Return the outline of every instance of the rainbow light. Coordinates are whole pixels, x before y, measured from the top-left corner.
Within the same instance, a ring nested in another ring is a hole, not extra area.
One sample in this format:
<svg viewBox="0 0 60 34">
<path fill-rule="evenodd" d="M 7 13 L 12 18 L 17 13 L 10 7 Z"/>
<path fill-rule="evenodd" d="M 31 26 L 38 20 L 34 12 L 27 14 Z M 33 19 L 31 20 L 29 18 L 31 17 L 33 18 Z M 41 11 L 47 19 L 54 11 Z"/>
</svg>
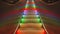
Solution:
<svg viewBox="0 0 60 34">
<path fill-rule="evenodd" d="M 36 8 L 35 4 L 33 4 L 33 8 Z"/>
<path fill-rule="evenodd" d="M 36 15 L 36 17 L 39 17 L 39 15 Z"/>
<path fill-rule="evenodd" d="M 20 22 L 23 23 L 25 22 L 25 19 L 22 18 Z"/>
<path fill-rule="evenodd" d="M 38 15 L 38 14 L 37 10 L 34 10 L 35 14 Z"/>
<path fill-rule="evenodd" d="M 26 20 L 24 18 L 27 16 L 25 14 L 27 14 L 27 10 L 24 10 L 24 16 L 23 14 L 22 16 L 23 18 L 22 17 L 20 25 L 22 25 Z M 32 0 L 33 6 L 33 8 L 36 10 L 34 10 L 37 18 L 38 17 L 40 16 L 36 14 L 38 14 L 38 13 L 36 9 L 36 7 L 34 3 L 34 0 Z M 19 28 L 16 32 L 16 34 L 22 34 L 23 32 L 22 33 L 20 29 Z M 38 18 L 35 20 L 38 21 L 41 26 L 42 26 L 41 20 L 42 19 Z M 39 32 L 39 34 L 47 34 L 46 33 L 44 29 L 40 32 L 42 33 Z M 29 1 L 27 0 L 27 5 L 26 3 L 25 9 L 29 8 L 28 7 L 28 5 Z"/>
<path fill-rule="evenodd" d="M 38 18 L 37 21 L 40 21 L 40 18 Z"/>
<path fill-rule="evenodd" d="M 27 16 L 26 15 L 22 15 L 23 18 Z"/>
<path fill-rule="evenodd" d="M 23 14 L 24 12 L 24 15 L 27 14 L 27 10 L 24 10 Z"/>
<path fill-rule="evenodd" d="M 28 8 L 28 4 L 26 4 L 25 8 Z"/>
<path fill-rule="evenodd" d="M 35 0 L 32 0 L 33 6 L 33 8 L 36 8 L 34 1 Z"/>
<path fill-rule="evenodd" d="M 33 5 L 32 5 L 35 13 L 36 15 L 37 18 L 38 16 L 37 21 L 41 23 L 41 21 L 39 17 L 38 12 L 36 9 L 36 7 L 34 1 L 35 0 L 32 0 Z"/>
<path fill-rule="evenodd" d="M 27 4 L 30 2 L 27 0 Z"/>
<path fill-rule="evenodd" d="M 27 1 L 24 12 L 23 13 L 22 17 L 23 17 L 20 22 L 23 23 L 25 22 L 25 19 L 24 19 L 26 16 L 28 10 L 27 9 L 29 5 L 28 6 L 29 1 Z"/>
<path fill-rule="evenodd" d="M 27 0 L 27 2 L 25 8 L 26 10 L 28 7 L 28 5 L 29 1 Z"/>
</svg>

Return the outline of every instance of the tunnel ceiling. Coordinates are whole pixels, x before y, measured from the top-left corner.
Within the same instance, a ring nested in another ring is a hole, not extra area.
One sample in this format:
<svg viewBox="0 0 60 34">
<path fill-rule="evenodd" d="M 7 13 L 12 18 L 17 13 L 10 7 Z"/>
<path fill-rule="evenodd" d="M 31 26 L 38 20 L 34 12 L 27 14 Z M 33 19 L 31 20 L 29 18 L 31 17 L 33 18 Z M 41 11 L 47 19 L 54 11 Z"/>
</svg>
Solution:
<svg viewBox="0 0 60 34">
<path fill-rule="evenodd" d="M 14 4 L 18 2 L 20 0 L 2 0 L 2 2 L 9 4 Z"/>
<path fill-rule="evenodd" d="M 51 4 L 56 4 L 59 0 L 37 0 L 35 1 L 40 1 L 44 3 L 44 4 L 53 5 Z M 20 1 L 24 1 L 22 0 L 0 0 L 3 2 L 9 4 L 15 4 Z M 23 0 L 25 1 L 27 0 Z"/>
<path fill-rule="evenodd" d="M 53 5 L 57 3 L 59 0 L 39 0 L 45 4 L 49 5 Z"/>
<path fill-rule="evenodd" d="M 59 1 L 57 0 L 41 0 L 47 3 L 53 3 Z"/>
<path fill-rule="evenodd" d="M 17 2 L 21 3 L 20 2 L 23 3 L 23 2 L 26 2 L 26 0 L 23 1 L 23 0 L 0 0 L 0 1 L 2 1 L 0 2 L 1 5 L 0 6 L 2 9 L 1 11 L 6 12 L 2 10 L 12 9 L 9 7 L 13 5 L 7 6 L 8 4 L 16 4 L 16 3 L 18 4 Z M 56 13 L 58 14 L 60 10 L 60 7 L 59 7 L 60 6 L 60 3 L 57 3 L 54 6 L 49 6 L 48 8 L 52 10 Z M 50 0 L 50 2 L 48 2 L 49 0 L 35 0 L 39 2 L 41 1 L 44 1 L 44 3 L 49 4 L 51 5 L 51 3 L 58 2 L 58 1 L 60 2 L 59 0 Z M 8 3 L 8 4 L 4 4 L 4 3 Z M 1 3 L 1 2 L 3 2 Z M 7 7 L 7 9 L 6 8 Z M 12 1 L 12 2 L 11 2 Z M 37 3 L 37 2 L 36 3 Z M 3 4 L 2 3 L 3 3 Z M 58 12 L 57 11 L 58 11 Z"/>
</svg>

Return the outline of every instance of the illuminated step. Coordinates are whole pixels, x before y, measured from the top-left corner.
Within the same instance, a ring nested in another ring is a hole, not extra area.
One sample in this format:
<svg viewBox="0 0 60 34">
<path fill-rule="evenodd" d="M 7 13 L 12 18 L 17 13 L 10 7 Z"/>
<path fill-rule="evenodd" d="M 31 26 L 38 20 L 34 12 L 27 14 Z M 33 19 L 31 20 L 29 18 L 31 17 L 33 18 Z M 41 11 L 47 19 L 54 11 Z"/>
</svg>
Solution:
<svg viewBox="0 0 60 34">
<path fill-rule="evenodd" d="M 44 33 L 44 29 L 41 28 L 40 30 L 20 30 L 22 34 L 40 34 Z"/>
<path fill-rule="evenodd" d="M 32 19 L 39 18 L 41 17 L 23 17 L 21 18 Z"/>
<path fill-rule="evenodd" d="M 40 15 L 37 13 L 25 13 L 22 15 Z"/>
<path fill-rule="evenodd" d="M 37 22 L 39 21 L 20 21 L 20 23 L 43 23 L 41 21 Z"/>
<path fill-rule="evenodd" d="M 40 30 L 42 27 L 42 23 L 23 23 L 25 24 L 20 24 L 20 29 L 23 30 L 30 30 L 28 29 L 35 30 Z"/>
<path fill-rule="evenodd" d="M 37 34 L 39 32 L 41 34 L 41 33 L 43 30 L 42 31 L 43 27 L 42 29 L 42 23 L 27 23 L 23 24 L 20 24 L 20 28 L 19 28 L 21 32 L 25 33 L 26 34 L 30 33 L 31 34 Z"/>
<path fill-rule="evenodd" d="M 16 32 L 16 34 L 46 34 L 46 31 L 42 28 L 39 30 L 34 30 L 28 29 L 30 30 L 24 30 L 18 29 Z"/>
<path fill-rule="evenodd" d="M 32 10 L 31 10 L 29 11 L 25 11 L 24 10 L 23 15 L 25 14 L 26 15 L 33 15 L 40 14 L 35 10 L 36 11 Z"/>
<path fill-rule="evenodd" d="M 41 16 L 38 15 L 22 15 L 23 18 L 37 18 Z"/>
<path fill-rule="evenodd" d="M 41 21 L 36 21 L 33 20 L 29 21 L 20 21 L 20 23 L 41 23 Z"/>
<path fill-rule="evenodd" d="M 26 18 L 22 18 L 21 21 L 28 21 L 32 20 L 36 21 L 40 21 L 40 18 L 31 18 L 33 19 L 29 18 L 28 19 Z"/>
<path fill-rule="evenodd" d="M 32 18 L 27 19 L 23 19 L 25 18 L 21 19 L 20 23 L 26 23 L 27 22 L 28 23 L 30 22 L 35 23 L 33 22 L 37 23 L 35 22 L 41 23 L 41 20 L 38 18 L 30 19 Z"/>
</svg>

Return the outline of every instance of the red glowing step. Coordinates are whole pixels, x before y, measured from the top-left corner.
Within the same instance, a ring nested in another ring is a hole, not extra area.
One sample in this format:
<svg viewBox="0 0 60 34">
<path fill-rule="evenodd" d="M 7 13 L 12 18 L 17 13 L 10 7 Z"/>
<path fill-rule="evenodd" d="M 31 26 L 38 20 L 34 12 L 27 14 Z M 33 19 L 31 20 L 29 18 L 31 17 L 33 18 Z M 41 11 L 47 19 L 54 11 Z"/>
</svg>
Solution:
<svg viewBox="0 0 60 34">
<path fill-rule="evenodd" d="M 21 32 L 19 28 L 16 32 L 16 34 L 24 34 L 26 32 Z M 38 31 L 38 34 L 46 34 L 46 31 L 44 29 L 39 33 Z"/>
</svg>

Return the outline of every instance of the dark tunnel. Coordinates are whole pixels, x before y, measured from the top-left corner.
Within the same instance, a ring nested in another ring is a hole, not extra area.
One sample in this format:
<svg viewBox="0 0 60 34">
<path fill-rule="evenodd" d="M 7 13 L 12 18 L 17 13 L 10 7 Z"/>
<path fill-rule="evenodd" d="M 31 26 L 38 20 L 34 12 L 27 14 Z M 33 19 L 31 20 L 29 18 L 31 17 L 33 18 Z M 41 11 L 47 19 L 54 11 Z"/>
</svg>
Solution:
<svg viewBox="0 0 60 34">
<path fill-rule="evenodd" d="M 60 34 L 60 0 L 0 0 L 0 34 Z"/>
</svg>

